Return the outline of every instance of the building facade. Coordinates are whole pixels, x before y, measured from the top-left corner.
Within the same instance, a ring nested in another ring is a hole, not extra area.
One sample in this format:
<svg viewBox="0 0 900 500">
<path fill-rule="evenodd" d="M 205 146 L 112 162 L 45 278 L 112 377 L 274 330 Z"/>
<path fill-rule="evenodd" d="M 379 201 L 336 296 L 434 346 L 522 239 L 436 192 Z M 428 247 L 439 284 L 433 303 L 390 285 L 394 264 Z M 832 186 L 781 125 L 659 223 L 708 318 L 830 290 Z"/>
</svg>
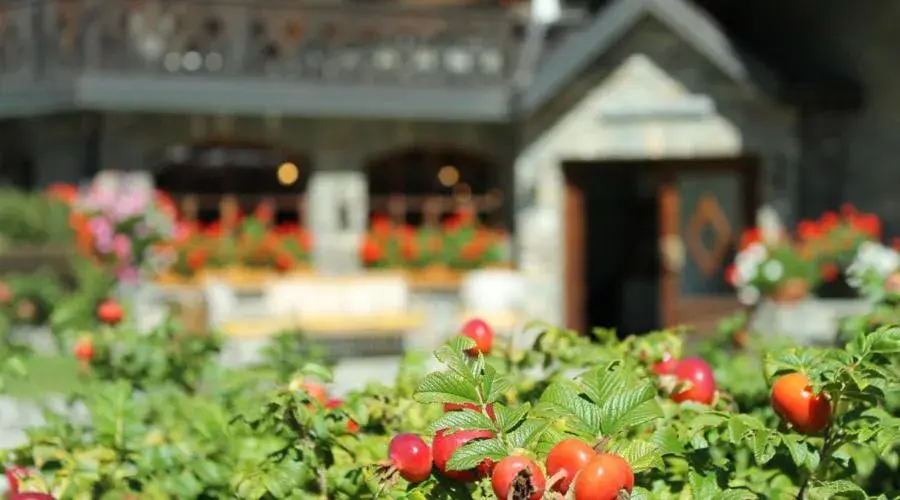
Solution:
<svg viewBox="0 0 900 500">
<path fill-rule="evenodd" d="M 788 223 L 849 201 L 885 216 L 888 229 L 900 229 L 900 215 L 892 188 L 895 143 L 891 138 L 900 72 L 892 67 L 891 5 L 845 7 L 836 0 L 779 6 L 777 2 L 694 2 L 687 0 L 610 0 L 594 11 L 574 10 L 553 26 L 529 25 L 516 10 L 410 6 L 389 3 L 305 5 L 299 2 L 128 2 L 93 0 L 34 0 L 0 5 L 0 102 L 3 176 L 16 183 L 36 186 L 77 181 L 105 168 L 187 172 L 203 157 L 210 168 L 235 162 L 233 150 L 273 152 L 270 177 L 279 162 L 297 157 L 303 181 L 276 194 L 304 197 L 303 221 L 317 234 L 319 266 L 348 267 L 372 211 L 390 211 L 400 192 L 421 191 L 420 202 L 405 203 L 406 212 L 421 212 L 428 199 L 456 195 L 434 183 L 435 172 L 413 182 L 414 176 L 460 162 L 491 171 L 466 193 L 485 202 L 480 210 L 513 233 L 515 262 L 528 284 L 528 309 L 534 316 L 579 327 L 598 322 L 662 324 L 716 315 L 732 299 L 720 276 L 742 227 L 752 224 L 756 207 L 769 204 Z M 611 297 L 652 297 L 653 311 L 629 309 L 630 300 L 600 308 Z"/>
</svg>

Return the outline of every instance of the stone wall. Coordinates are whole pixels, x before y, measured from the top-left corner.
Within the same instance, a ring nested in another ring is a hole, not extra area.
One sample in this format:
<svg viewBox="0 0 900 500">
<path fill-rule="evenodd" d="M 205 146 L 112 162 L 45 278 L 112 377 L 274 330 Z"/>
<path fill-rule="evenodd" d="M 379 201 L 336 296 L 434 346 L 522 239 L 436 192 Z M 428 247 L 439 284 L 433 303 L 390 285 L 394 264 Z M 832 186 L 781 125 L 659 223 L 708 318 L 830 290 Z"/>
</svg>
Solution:
<svg viewBox="0 0 900 500">
<path fill-rule="evenodd" d="M 760 180 L 763 201 L 774 206 L 787 221 L 795 215 L 796 187 L 796 120 L 794 112 L 773 104 L 763 93 L 732 81 L 661 23 L 649 18 L 641 22 L 530 121 L 525 131 L 530 143 L 516 161 L 517 197 L 527 197 L 531 203 L 520 213 L 518 238 L 522 270 L 531 277 L 532 310 L 547 320 L 561 322 L 563 307 L 562 273 L 563 269 L 562 199 L 564 183 L 561 167 L 562 161 L 634 159 L 660 160 L 683 158 L 758 156 L 762 167 Z"/>
</svg>

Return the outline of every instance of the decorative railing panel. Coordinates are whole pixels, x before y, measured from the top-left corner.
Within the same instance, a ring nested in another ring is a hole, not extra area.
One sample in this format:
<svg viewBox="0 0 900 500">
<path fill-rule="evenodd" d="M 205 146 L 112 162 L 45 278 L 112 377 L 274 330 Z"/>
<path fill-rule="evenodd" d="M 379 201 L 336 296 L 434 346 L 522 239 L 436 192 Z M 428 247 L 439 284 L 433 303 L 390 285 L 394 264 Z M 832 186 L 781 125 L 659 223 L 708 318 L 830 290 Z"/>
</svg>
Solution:
<svg viewBox="0 0 900 500">
<path fill-rule="evenodd" d="M 41 79 L 58 82 L 62 78 L 87 73 L 108 73 L 155 76 L 169 75 L 268 78 L 291 81 L 337 83 L 468 86 L 473 87 L 507 84 L 515 67 L 524 31 L 521 22 L 502 9 L 460 8 L 426 8 L 384 3 L 305 5 L 299 1 L 277 0 L 19 0 L 0 2 L 0 77 L 7 81 Z M 547 38 L 559 38 L 559 29 L 554 29 Z"/>
</svg>

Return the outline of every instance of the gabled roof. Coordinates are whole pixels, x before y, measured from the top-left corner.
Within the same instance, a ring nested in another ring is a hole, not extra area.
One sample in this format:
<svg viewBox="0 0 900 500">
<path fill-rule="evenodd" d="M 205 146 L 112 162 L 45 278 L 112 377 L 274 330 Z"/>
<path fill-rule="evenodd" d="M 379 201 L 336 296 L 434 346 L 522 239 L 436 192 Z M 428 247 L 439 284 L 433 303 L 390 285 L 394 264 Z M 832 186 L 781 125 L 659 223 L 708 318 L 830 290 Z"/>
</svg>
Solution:
<svg viewBox="0 0 900 500">
<path fill-rule="evenodd" d="M 548 100 L 581 71 L 609 49 L 647 16 L 651 16 L 664 24 L 738 84 L 761 92 L 777 100 L 784 96 L 783 83 L 777 74 L 759 62 L 739 51 L 732 43 L 708 13 L 685 0 L 616 0 L 596 14 L 591 22 L 580 32 L 570 36 L 539 69 L 533 81 L 521 94 L 519 104 L 520 113 L 528 114 L 534 111 Z"/>
</svg>

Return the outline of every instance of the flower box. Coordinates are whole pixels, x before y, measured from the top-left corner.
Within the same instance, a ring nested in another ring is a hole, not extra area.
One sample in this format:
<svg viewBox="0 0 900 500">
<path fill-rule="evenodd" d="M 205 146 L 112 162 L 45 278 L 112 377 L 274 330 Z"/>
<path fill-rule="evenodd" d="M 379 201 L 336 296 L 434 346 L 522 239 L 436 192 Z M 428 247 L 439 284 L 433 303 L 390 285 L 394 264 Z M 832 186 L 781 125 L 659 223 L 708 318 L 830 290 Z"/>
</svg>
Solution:
<svg viewBox="0 0 900 500">
<path fill-rule="evenodd" d="M 411 288 L 421 290 L 425 289 L 430 290 L 455 290 L 459 288 L 462 282 L 462 272 L 443 266 L 430 266 L 420 270 L 411 270 L 406 272 L 407 279 L 409 280 Z"/>
<path fill-rule="evenodd" d="M 262 268 L 255 268 L 239 266 L 234 266 L 225 268 L 212 270 L 205 270 L 200 273 L 201 279 L 219 281 L 236 288 L 251 288 L 262 287 L 277 277 L 277 273 L 274 270 Z"/>
</svg>

